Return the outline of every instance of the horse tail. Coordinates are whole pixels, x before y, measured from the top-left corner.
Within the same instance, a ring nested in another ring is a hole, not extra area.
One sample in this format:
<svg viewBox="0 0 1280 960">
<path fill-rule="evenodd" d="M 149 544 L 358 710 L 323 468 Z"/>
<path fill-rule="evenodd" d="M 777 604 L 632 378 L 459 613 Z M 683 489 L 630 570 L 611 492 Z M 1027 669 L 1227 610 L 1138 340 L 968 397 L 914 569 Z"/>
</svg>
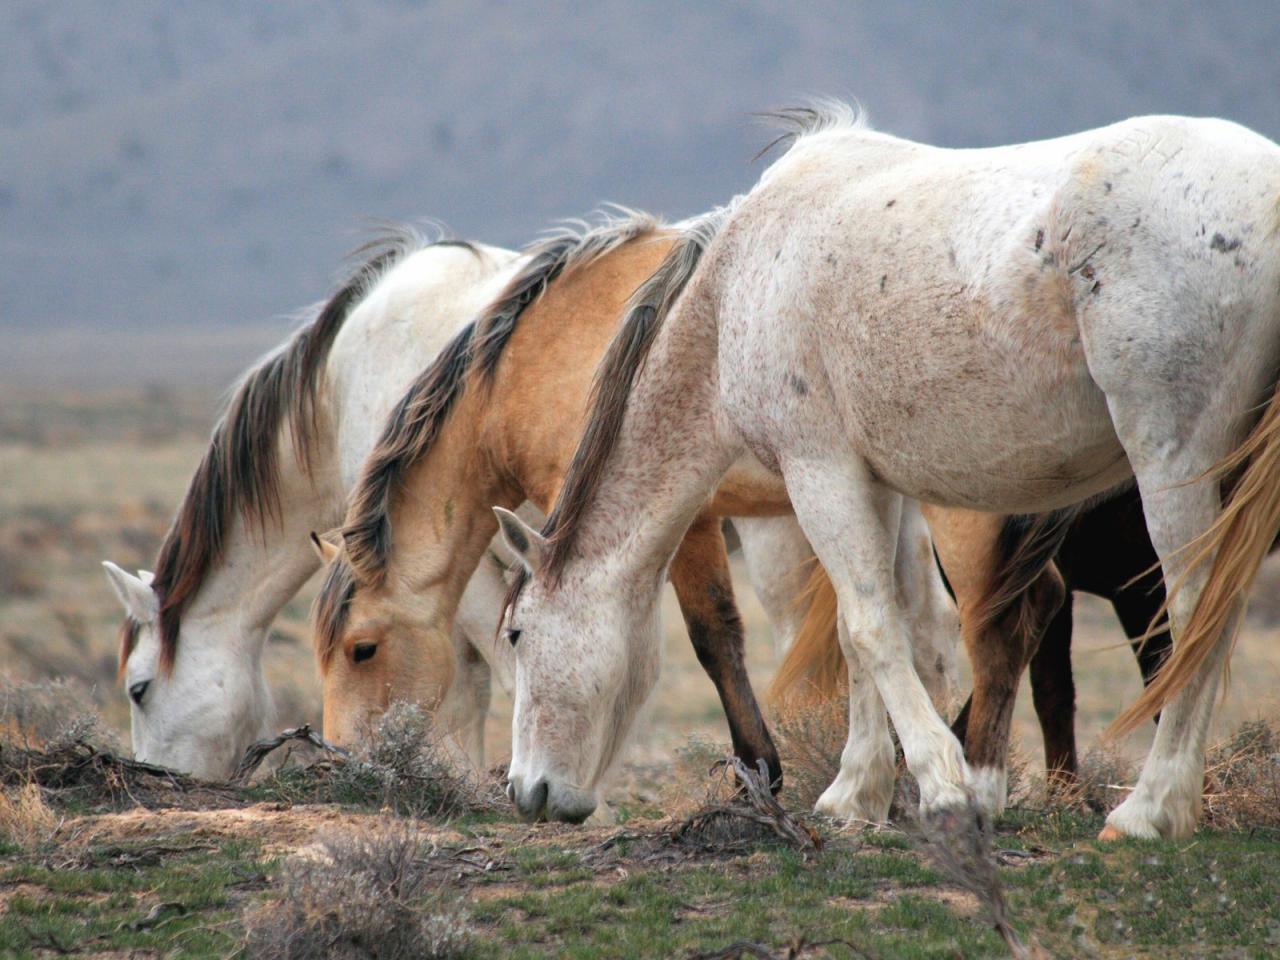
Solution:
<svg viewBox="0 0 1280 960">
<path fill-rule="evenodd" d="M 1020 633 L 1037 630 L 1043 625 L 1043 615 L 1030 600 L 1028 590 L 1057 554 L 1081 510 L 1077 505 L 1063 509 L 1035 515 L 1010 515 L 1004 521 L 997 539 L 994 562 L 994 572 L 988 584 L 988 591 L 975 609 L 975 618 L 972 629 L 980 631 L 1007 614 L 1015 604 L 1019 605 L 1015 629 Z"/>
<path fill-rule="evenodd" d="M 1175 638 L 1173 651 L 1140 697 L 1115 720 L 1104 734 L 1108 737 L 1124 736 L 1155 715 L 1194 678 L 1221 641 L 1234 644 L 1235 634 L 1225 635 L 1238 599 L 1246 595 L 1280 528 L 1280 387 L 1278 383 L 1260 420 L 1239 447 L 1208 472 L 1205 477 L 1236 479 L 1225 506 L 1212 526 L 1183 549 L 1192 553 L 1177 582 L 1169 587 L 1161 616 L 1184 584 L 1189 573 L 1212 556 L 1210 573 L 1188 622 Z"/>
<path fill-rule="evenodd" d="M 834 586 L 822 565 L 815 562 L 797 604 L 807 604 L 797 635 L 779 667 L 769 690 L 769 699 L 776 707 L 791 701 L 819 701 L 835 698 L 842 690 L 847 676 L 843 655 L 838 642 L 838 603 Z"/>
<path fill-rule="evenodd" d="M 552 580 L 556 579 L 570 553 L 583 511 L 587 507 L 595 479 L 611 455 L 620 434 L 631 389 L 670 310 L 691 279 L 703 255 L 735 207 L 737 201 L 675 226 L 676 240 L 655 272 L 637 288 L 627 305 L 621 326 L 598 366 L 591 393 L 587 424 L 566 475 L 560 496 L 543 529 L 551 544 L 544 566 Z"/>
</svg>

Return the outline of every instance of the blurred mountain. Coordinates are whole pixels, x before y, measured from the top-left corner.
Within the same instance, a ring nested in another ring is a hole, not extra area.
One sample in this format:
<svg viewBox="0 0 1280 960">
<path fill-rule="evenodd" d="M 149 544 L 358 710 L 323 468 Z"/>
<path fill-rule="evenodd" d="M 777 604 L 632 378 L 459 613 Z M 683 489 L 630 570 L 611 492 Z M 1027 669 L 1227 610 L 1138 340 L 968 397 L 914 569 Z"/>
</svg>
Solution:
<svg viewBox="0 0 1280 960">
<path fill-rule="evenodd" d="M 1067 133 L 1144 112 L 1223 115 L 1280 137 L 1280 5 L 1274 0 L 1205 3 L 1122 0 L 1048 4 L 953 2 L 692 4 L 674 1 L 517 4 L 471 0 L 344 2 L 340 0 L 210 0 L 189 4 L 123 0 L 11 0 L 0 9 L 0 326 L 30 330 L 260 323 L 325 295 L 365 218 L 439 218 L 460 235 L 508 245 L 526 242 L 553 218 L 580 215 L 607 199 L 683 217 L 748 187 L 762 167 L 749 160 L 769 138 L 747 114 L 821 93 L 860 98 L 881 129 L 949 145 L 985 145 Z"/>
</svg>

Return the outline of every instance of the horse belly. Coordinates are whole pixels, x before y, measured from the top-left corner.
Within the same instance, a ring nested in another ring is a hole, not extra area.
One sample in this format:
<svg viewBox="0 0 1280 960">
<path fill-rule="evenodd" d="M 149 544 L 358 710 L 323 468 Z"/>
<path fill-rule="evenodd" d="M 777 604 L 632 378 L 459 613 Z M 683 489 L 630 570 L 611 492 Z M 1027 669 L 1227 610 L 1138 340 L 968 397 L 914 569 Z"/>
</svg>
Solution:
<svg viewBox="0 0 1280 960">
<path fill-rule="evenodd" d="M 865 350 L 841 375 L 845 420 L 855 447 L 876 474 L 894 488 L 917 499 L 948 506 L 1007 512 L 1035 512 L 1067 505 L 1115 486 L 1129 475 L 1129 466 L 1111 423 L 1103 394 L 1088 377 L 1082 358 L 1065 361 L 1060 354 L 1007 356 L 999 351 L 971 349 L 981 340 L 973 340 L 896 367 L 887 377 L 889 358 Z"/>
</svg>

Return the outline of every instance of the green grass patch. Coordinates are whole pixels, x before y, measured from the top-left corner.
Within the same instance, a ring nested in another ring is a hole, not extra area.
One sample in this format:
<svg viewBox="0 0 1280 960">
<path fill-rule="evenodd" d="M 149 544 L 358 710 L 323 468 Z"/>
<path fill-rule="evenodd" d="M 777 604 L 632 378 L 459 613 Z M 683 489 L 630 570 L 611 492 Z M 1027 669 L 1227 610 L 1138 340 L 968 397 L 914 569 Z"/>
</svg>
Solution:
<svg viewBox="0 0 1280 960">
<path fill-rule="evenodd" d="M 195 957 L 225 957 L 237 951 L 240 940 L 239 913 L 241 902 L 262 884 L 262 873 L 271 864 L 260 862 L 258 845 L 231 841 L 206 850 L 196 847 L 154 858 L 144 856 L 147 842 L 88 849 L 74 859 L 63 852 L 51 857 L 6 855 L 0 865 L 0 884 L 13 891 L 0 921 L 0 956 L 26 958 L 50 953 L 136 950 Z M 132 848 L 139 856 L 135 866 L 120 866 L 121 854 Z M 153 915 L 153 907 L 166 905 Z"/>
</svg>

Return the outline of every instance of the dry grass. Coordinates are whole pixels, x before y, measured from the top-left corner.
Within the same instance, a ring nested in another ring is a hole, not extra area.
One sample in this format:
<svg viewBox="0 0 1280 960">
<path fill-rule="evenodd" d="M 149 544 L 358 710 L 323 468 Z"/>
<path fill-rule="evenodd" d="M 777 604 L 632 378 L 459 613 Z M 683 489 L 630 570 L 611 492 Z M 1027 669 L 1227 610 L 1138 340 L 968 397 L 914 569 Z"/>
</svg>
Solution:
<svg viewBox="0 0 1280 960">
<path fill-rule="evenodd" d="M 58 679 L 23 682 L 0 678 L 0 744 L 32 750 L 49 748 L 54 750 L 78 740 L 92 741 L 106 748 L 114 747 L 114 738 L 102 728 L 96 712 L 84 705 L 93 703 L 87 691 L 79 682 L 68 679 Z"/>
<path fill-rule="evenodd" d="M 785 793 L 789 806 L 810 809 L 839 771 L 841 758 L 847 735 L 847 704 L 842 698 L 807 703 L 789 702 L 775 707 L 771 727 L 783 762 Z"/>
<path fill-rule="evenodd" d="M 1280 829 L 1280 720 L 1255 720 L 1241 725 L 1234 735 L 1212 748 L 1207 759 L 1203 815 L 1206 825 L 1225 830 Z"/>
<path fill-rule="evenodd" d="M 34 782 L 16 787 L 4 787 L 0 794 L 0 837 L 24 850 L 31 850 L 52 839 L 60 823 L 59 819 L 45 802 L 42 791 Z"/>
<path fill-rule="evenodd" d="M 323 835 L 314 847 L 287 860 L 281 872 L 279 896 L 248 910 L 244 919 L 247 935 L 246 954 L 264 960 L 295 960 L 365 958 L 445 960 L 464 955 L 471 933 L 456 895 L 441 887 L 424 867 L 417 831 L 411 823 L 388 819 L 369 827 Z"/>
</svg>

